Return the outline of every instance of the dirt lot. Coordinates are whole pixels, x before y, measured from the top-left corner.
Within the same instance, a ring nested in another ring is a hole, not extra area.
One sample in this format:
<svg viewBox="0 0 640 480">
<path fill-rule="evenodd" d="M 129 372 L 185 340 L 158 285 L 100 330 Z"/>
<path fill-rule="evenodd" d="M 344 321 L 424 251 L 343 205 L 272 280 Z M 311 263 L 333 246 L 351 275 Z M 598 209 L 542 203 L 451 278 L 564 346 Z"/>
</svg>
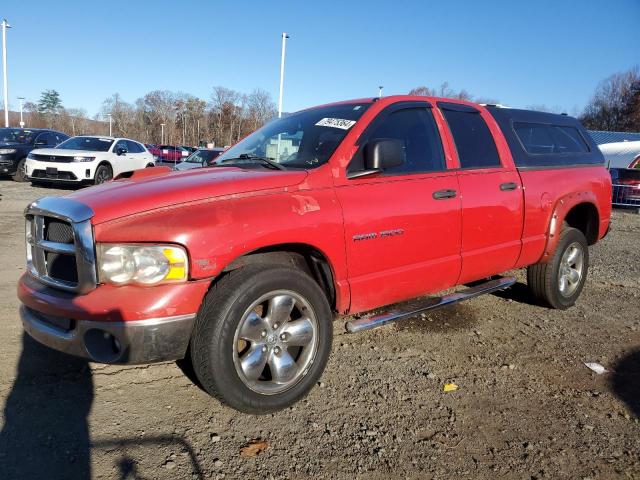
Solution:
<svg viewBox="0 0 640 480">
<path fill-rule="evenodd" d="M 44 195 L 58 195 L 66 192 L 0 180 L 0 264 L 3 268 L 0 283 L 0 401 L 4 407 L 0 436 L 0 479 L 53 478 L 391 478 L 591 478 L 640 478 L 640 215 L 616 211 L 611 235 L 591 250 L 592 266 L 588 283 L 577 306 L 561 313 L 529 304 L 523 283 L 502 294 L 486 296 L 419 318 L 358 335 L 344 334 L 344 320 L 336 320 L 333 354 L 321 382 L 306 399 L 289 410 L 263 417 L 243 415 L 220 405 L 192 384 L 173 363 L 139 367 L 97 366 L 50 350 L 22 336 L 14 285 L 24 269 L 22 210 L 29 201 Z M 269 447 L 256 457 L 241 457 L 238 450 L 252 439 L 265 439 Z M 603 363 L 611 372 L 599 377 L 582 364 L 590 361 Z M 444 394 L 443 384 L 454 381 L 460 389 Z"/>
</svg>

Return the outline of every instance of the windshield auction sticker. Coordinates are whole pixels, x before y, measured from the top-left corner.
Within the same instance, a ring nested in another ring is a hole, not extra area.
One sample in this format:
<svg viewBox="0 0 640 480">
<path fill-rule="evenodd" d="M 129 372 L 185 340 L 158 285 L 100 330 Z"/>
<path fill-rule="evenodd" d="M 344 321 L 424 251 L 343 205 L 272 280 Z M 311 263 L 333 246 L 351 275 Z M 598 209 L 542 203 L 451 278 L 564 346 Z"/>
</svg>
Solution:
<svg viewBox="0 0 640 480">
<path fill-rule="evenodd" d="M 357 122 L 353 120 L 342 119 L 336 118 L 324 118 L 317 122 L 315 126 L 321 126 L 332 127 L 347 130 L 353 126 Z"/>
</svg>

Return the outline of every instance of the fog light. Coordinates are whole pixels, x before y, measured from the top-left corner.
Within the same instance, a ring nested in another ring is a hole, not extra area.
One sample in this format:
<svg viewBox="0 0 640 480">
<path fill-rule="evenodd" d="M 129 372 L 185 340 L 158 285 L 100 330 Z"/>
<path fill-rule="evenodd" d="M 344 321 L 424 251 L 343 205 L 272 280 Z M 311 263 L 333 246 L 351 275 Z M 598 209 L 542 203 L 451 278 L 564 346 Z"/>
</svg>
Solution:
<svg viewBox="0 0 640 480">
<path fill-rule="evenodd" d="M 106 363 L 113 363 L 121 357 L 122 353 L 122 346 L 120 341 L 112 334 L 103 330 L 97 329 L 90 329 L 85 333 L 84 338 L 85 347 L 90 357 L 97 362 Z"/>
<path fill-rule="evenodd" d="M 90 178 L 90 171 L 91 170 L 87 169 L 85 171 L 85 176 L 86 178 Z"/>
</svg>

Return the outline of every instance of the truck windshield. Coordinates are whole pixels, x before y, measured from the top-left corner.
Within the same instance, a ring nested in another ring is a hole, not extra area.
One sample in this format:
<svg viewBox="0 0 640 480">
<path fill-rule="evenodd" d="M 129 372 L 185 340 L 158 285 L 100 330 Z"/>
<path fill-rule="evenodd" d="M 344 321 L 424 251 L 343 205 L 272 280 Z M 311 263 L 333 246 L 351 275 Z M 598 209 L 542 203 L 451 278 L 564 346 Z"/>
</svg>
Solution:
<svg viewBox="0 0 640 480">
<path fill-rule="evenodd" d="M 60 149 L 93 151 L 104 152 L 108 151 L 113 142 L 113 139 L 98 137 L 89 137 L 80 136 L 76 137 L 73 137 L 60 144 L 54 148 Z"/>
<path fill-rule="evenodd" d="M 219 165 L 236 160 L 265 159 L 278 163 L 287 168 L 315 168 L 327 162 L 330 157 L 349 131 L 370 105 L 368 102 L 359 104 L 343 104 L 324 107 L 298 112 L 271 122 L 244 139 L 216 159 L 215 164 Z"/>
</svg>

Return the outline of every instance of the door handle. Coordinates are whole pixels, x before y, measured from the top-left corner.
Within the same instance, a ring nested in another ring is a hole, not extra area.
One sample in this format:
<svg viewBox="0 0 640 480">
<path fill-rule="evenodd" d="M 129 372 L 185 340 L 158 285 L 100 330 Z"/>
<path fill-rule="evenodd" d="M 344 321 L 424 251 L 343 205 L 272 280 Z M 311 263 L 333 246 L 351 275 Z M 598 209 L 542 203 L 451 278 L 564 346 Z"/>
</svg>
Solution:
<svg viewBox="0 0 640 480">
<path fill-rule="evenodd" d="M 443 190 L 435 191 L 432 195 L 434 199 L 439 200 L 453 198 L 455 198 L 457 194 L 456 190 L 449 189 L 445 189 Z"/>
<path fill-rule="evenodd" d="M 503 191 L 510 191 L 514 190 L 518 188 L 518 185 L 514 182 L 509 182 L 505 183 L 502 183 L 500 186 L 500 190 Z"/>
</svg>

